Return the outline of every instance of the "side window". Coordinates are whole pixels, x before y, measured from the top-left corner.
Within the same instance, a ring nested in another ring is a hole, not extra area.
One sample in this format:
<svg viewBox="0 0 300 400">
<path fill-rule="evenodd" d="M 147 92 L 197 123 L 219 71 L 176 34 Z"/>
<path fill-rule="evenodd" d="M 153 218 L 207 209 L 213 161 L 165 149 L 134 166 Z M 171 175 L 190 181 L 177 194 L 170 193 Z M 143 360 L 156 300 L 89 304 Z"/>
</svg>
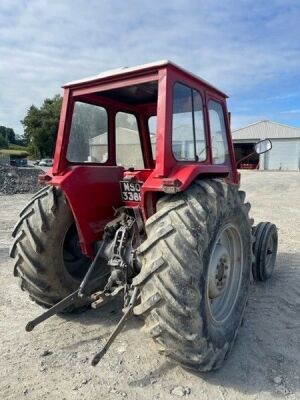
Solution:
<svg viewBox="0 0 300 400">
<path fill-rule="evenodd" d="M 213 164 L 229 164 L 229 156 L 227 138 L 226 133 L 226 129 L 224 115 L 222 107 L 220 103 L 213 101 L 209 101 L 208 107 L 209 111 L 210 124 L 211 138 L 212 148 Z"/>
<path fill-rule="evenodd" d="M 127 113 L 123 112 L 118 112 L 116 115 L 116 159 L 117 165 L 122 166 L 126 169 L 132 167 L 136 169 L 144 169 L 144 164 L 142 152 L 139 132 L 136 117 L 132 114 Z"/>
<path fill-rule="evenodd" d="M 192 161 L 204 161 L 206 158 L 206 144 L 204 127 L 202 98 L 199 92 L 189 87 L 179 83 L 175 83 L 173 91 L 173 107 L 172 130 L 172 148 L 174 156 L 177 160 Z"/>
<path fill-rule="evenodd" d="M 149 117 L 148 122 L 148 128 L 150 136 L 151 145 L 153 158 L 155 161 L 156 157 L 156 141 L 157 117 L 156 115 L 154 116 Z"/>
<path fill-rule="evenodd" d="M 108 123 L 107 112 L 103 107 L 81 102 L 76 102 L 74 108 L 67 152 L 67 158 L 69 162 L 92 163 L 105 163 L 108 158 Z"/>
</svg>

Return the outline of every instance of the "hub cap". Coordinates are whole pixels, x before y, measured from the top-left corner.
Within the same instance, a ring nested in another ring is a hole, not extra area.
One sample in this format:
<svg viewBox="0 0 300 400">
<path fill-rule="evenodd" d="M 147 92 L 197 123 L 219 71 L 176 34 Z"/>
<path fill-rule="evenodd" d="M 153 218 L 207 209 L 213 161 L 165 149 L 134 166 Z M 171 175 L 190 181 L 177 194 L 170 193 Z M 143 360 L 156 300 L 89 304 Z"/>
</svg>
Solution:
<svg viewBox="0 0 300 400">
<path fill-rule="evenodd" d="M 219 233 L 213 247 L 209 263 L 206 289 L 206 293 L 208 308 L 211 318 L 218 323 L 224 322 L 230 315 L 236 303 L 240 287 L 242 271 L 242 262 L 243 258 L 242 247 L 242 240 L 238 230 L 233 224 L 227 224 Z"/>
<path fill-rule="evenodd" d="M 225 247 L 218 243 L 216 246 L 213 256 L 211 260 L 211 263 L 209 271 L 209 289 L 208 287 L 209 294 L 209 298 L 213 299 L 221 296 L 225 288 L 228 275 L 230 272 L 230 258 L 228 253 Z"/>
</svg>

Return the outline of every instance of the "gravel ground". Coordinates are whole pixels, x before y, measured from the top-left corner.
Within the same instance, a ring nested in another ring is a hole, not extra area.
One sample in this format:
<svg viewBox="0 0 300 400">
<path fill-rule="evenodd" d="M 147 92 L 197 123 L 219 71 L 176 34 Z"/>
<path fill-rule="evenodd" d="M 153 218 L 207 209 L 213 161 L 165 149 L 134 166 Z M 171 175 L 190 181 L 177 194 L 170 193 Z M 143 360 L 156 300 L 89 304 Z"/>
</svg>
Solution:
<svg viewBox="0 0 300 400">
<path fill-rule="evenodd" d="M 53 317 L 31 333 L 25 333 L 24 328 L 27 321 L 41 312 L 41 308 L 30 301 L 27 295 L 18 288 L 17 281 L 12 275 L 13 265 L 7 254 L 11 242 L 10 233 L 20 210 L 31 196 L 27 194 L 0 197 L 0 272 L 1 276 L 0 297 L 0 399 L 101 399 L 174 399 L 181 397 L 200 400 L 205 399 L 261 399 L 265 400 L 277 398 L 300 399 L 300 313 L 300 174 L 289 172 L 262 172 L 244 171 L 242 177 L 243 181 L 242 188 L 247 191 L 248 199 L 252 204 L 252 214 L 256 222 L 269 219 L 278 225 L 280 238 L 277 265 L 272 279 L 265 283 L 253 284 L 244 322 L 235 346 L 228 360 L 220 371 L 204 374 L 194 373 L 184 370 L 156 353 L 149 339 L 140 330 L 143 322 L 137 318 L 131 320 L 100 364 L 95 368 L 90 366 L 91 355 L 101 347 L 121 315 L 120 304 L 117 300 L 96 311 L 90 310 L 85 313 L 66 317 Z"/>
<path fill-rule="evenodd" d="M 42 187 L 38 182 L 38 175 L 44 174 L 44 170 L 39 168 L 33 167 L 9 167 L 0 166 L 0 195 L 9 195 L 21 193 L 34 193 Z"/>
</svg>

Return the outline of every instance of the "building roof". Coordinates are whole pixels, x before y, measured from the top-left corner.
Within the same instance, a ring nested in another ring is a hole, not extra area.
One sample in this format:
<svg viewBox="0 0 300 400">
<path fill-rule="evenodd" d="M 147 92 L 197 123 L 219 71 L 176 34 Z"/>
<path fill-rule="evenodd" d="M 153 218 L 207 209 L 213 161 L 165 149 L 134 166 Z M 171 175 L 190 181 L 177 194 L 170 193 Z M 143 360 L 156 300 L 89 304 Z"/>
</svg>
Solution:
<svg viewBox="0 0 300 400">
<path fill-rule="evenodd" d="M 139 136 L 139 135 L 138 131 L 131 129 L 123 127 L 118 127 L 116 128 L 117 140 L 117 144 L 119 145 L 123 145 L 136 144 L 140 145 Z M 90 145 L 106 145 L 107 147 L 107 132 L 103 133 L 90 139 L 89 142 Z M 155 137 L 154 135 L 150 135 L 150 137 L 151 143 L 155 143 Z"/>
<path fill-rule="evenodd" d="M 279 138 L 300 138 L 300 128 L 290 127 L 290 126 L 267 120 L 262 120 L 264 121 L 259 121 L 241 128 L 232 131 L 233 140 L 242 140 L 249 139 L 258 140 L 266 138 L 274 139 Z"/>
</svg>

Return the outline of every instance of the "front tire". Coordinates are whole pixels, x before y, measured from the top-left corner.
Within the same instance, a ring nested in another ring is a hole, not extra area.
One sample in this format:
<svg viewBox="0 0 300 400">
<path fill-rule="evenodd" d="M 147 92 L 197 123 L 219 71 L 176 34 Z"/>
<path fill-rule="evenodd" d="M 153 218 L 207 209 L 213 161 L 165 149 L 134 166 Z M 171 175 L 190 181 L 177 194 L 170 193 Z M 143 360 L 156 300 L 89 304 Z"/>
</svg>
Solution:
<svg viewBox="0 0 300 400">
<path fill-rule="evenodd" d="M 135 309 L 135 314 L 142 314 L 145 319 L 145 329 L 160 346 L 160 351 L 186 367 L 202 371 L 206 371 L 220 367 L 233 345 L 242 319 L 248 295 L 252 259 L 251 240 L 251 228 L 248 216 L 250 205 L 244 203 L 245 193 L 237 190 L 236 186 L 227 184 L 220 179 L 196 181 L 186 192 L 171 196 L 166 196 L 159 201 L 157 213 L 150 217 L 146 224 L 147 240 L 139 247 L 138 252 L 142 265 L 141 273 L 134 280 L 134 285 L 141 287 L 141 302 Z M 227 283 L 222 281 L 226 264 L 228 268 Z M 215 282 L 222 282 L 221 287 Z"/>
<path fill-rule="evenodd" d="M 270 278 L 273 272 L 275 266 L 278 244 L 278 234 L 276 226 L 270 222 L 260 222 L 253 230 L 255 240 L 253 252 L 254 254 L 254 261 L 252 267 L 253 276 L 256 281 L 265 281 Z"/>
</svg>

